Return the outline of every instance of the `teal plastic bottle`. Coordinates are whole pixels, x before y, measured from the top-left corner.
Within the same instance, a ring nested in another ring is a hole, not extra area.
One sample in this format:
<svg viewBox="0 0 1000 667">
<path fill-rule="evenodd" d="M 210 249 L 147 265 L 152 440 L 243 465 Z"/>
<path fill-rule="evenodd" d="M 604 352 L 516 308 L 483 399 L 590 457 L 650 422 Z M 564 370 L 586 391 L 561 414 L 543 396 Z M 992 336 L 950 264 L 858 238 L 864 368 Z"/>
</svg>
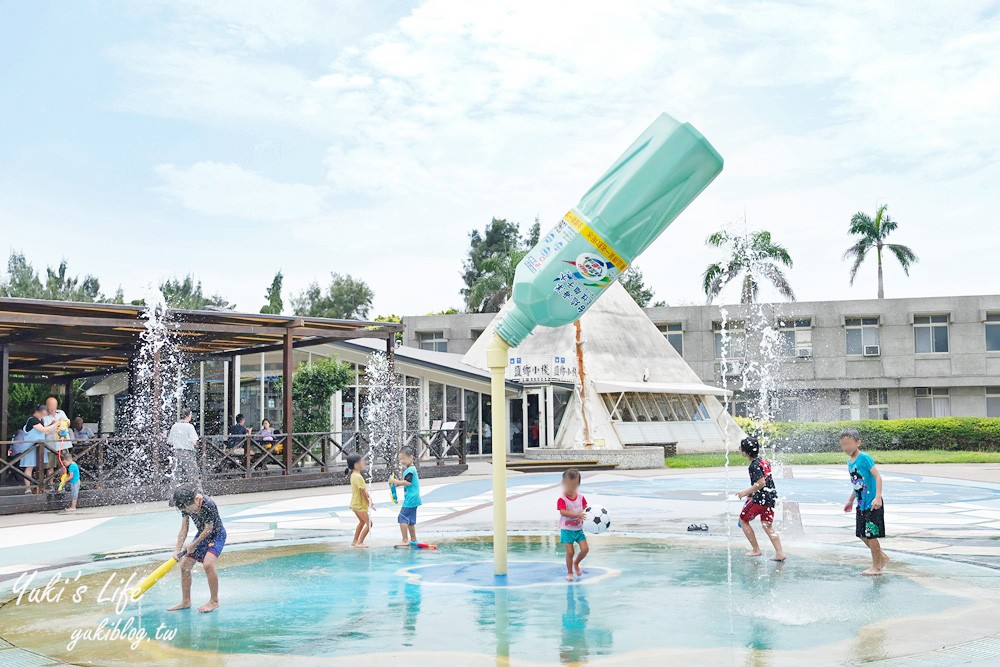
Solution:
<svg viewBox="0 0 1000 667">
<path fill-rule="evenodd" d="M 495 330 L 512 347 L 517 346 L 538 325 L 557 327 L 576 321 L 621 274 L 707 186 L 722 171 L 723 159 L 702 135 L 688 123 L 681 123 L 662 113 L 582 197 L 579 203 L 533 247 L 517 268 L 512 295 Z"/>
</svg>

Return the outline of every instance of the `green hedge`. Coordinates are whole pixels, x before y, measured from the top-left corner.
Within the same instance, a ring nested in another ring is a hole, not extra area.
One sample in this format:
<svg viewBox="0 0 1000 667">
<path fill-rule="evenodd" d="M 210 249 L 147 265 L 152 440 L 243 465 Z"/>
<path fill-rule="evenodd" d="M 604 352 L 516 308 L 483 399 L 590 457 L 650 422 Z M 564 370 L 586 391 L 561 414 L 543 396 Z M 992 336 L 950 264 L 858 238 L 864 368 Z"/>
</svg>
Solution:
<svg viewBox="0 0 1000 667">
<path fill-rule="evenodd" d="M 738 420 L 746 432 L 757 435 L 779 451 L 798 452 L 833 451 L 839 448 L 839 438 L 842 430 L 852 428 L 860 432 L 865 448 L 876 450 L 909 450 L 1000 451 L 1000 418 L 947 417 L 949 418 L 934 418 L 816 423 L 812 422 L 775 422 L 760 426 L 746 420 Z"/>
</svg>

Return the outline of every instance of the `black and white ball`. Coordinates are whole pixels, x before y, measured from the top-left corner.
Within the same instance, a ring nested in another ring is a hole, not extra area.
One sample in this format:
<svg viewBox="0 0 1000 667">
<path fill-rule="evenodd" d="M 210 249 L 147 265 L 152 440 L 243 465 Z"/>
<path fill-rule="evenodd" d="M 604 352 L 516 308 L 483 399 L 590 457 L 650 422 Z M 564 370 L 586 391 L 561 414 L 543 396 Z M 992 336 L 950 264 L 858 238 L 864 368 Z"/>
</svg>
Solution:
<svg viewBox="0 0 1000 667">
<path fill-rule="evenodd" d="M 602 507 L 589 506 L 585 509 L 586 517 L 584 521 L 584 530 L 589 533 L 594 534 L 602 534 L 610 529 L 611 523 L 610 516 L 607 509 Z"/>
</svg>

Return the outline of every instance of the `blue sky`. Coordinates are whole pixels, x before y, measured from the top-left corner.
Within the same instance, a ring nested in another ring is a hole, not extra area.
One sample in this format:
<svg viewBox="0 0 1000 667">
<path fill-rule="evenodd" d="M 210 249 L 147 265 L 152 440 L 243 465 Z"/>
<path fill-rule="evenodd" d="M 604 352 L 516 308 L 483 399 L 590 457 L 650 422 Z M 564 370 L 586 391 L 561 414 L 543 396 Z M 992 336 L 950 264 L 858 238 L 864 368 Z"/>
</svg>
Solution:
<svg viewBox="0 0 1000 667">
<path fill-rule="evenodd" d="M 671 303 L 700 302 L 699 274 L 716 256 L 702 244 L 708 233 L 746 218 L 751 227 L 770 229 L 797 260 L 790 277 L 800 300 L 874 297 L 874 266 L 864 266 L 853 290 L 840 257 L 850 214 L 885 201 L 901 224 L 898 236 L 922 257 L 909 279 L 889 264 L 886 296 L 997 292 L 999 284 L 983 266 L 1000 252 L 1000 155 L 1000 21 L 997 2 L 938 3 L 672 2 L 573 3 L 474 3 L 434 0 L 421 3 L 279 2 L 19 2 L 0 1 L 0 229 L 9 248 L 23 251 L 39 267 L 67 258 L 72 272 L 97 274 L 108 293 L 120 286 L 136 297 L 164 277 L 193 272 L 210 292 L 221 292 L 244 309 L 257 310 L 275 269 L 285 271 L 288 296 L 332 271 L 352 273 L 373 285 L 378 313 L 417 314 L 459 305 L 460 271 L 468 231 L 495 216 L 552 224 L 660 110 L 691 121 L 727 159 L 724 173 L 638 262 L 659 297 Z"/>
</svg>

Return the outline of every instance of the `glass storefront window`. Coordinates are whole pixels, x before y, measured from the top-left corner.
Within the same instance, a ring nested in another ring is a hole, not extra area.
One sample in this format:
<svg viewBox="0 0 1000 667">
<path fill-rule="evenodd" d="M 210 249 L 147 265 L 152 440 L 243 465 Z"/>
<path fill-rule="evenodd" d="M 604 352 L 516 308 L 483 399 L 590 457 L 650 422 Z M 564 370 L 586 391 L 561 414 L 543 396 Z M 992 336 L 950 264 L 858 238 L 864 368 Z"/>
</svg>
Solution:
<svg viewBox="0 0 1000 667">
<path fill-rule="evenodd" d="M 458 421 L 462 419 L 461 389 L 460 388 L 448 385 L 446 388 L 446 402 L 445 421 L 450 423 Z"/>
<path fill-rule="evenodd" d="M 464 392 L 464 418 L 466 422 L 467 433 L 466 446 L 466 452 L 470 454 L 476 454 L 480 453 L 480 444 L 479 440 L 480 432 L 480 425 L 479 414 L 481 395 L 477 392 L 466 390 Z"/>
<path fill-rule="evenodd" d="M 601 394 L 613 421 L 638 422 L 686 421 L 700 421 L 708 418 L 708 413 L 700 396 L 643 392 L 630 392 L 623 394 Z"/>
<path fill-rule="evenodd" d="M 357 428 L 357 420 L 358 408 L 356 398 L 356 388 L 350 387 L 342 390 L 341 403 L 342 431 L 346 433 L 355 431 Z"/>
<path fill-rule="evenodd" d="M 415 431 L 419 429 L 420 419 L 420 393 L 419 386 L 415 387 L 407 387 L 405 390 L 405 429 L 408 431 Z"/>
<path fill-rule="evenodd" d="M 434 382 L 428 383 L 429 398 L 429 424 L 431 428 L 438 426 L 444 421 L 444 385 Z"/>
<path fill-rule="evenodd" d="M 225 434 L 226 425 L 224 424 L 225 410 L 225 371 L 226 365 L 222 360 L 204 361 L 204 378 L 205 382 L 204 391 L 205 396 L 204 435 L 218 435 Z"/>
<path fill-rule="evenodd" d="M 490 394 L 485 393 L 481 395 L 481 423 L 482 421 L 481 454 L 492 454 L 492 404 Z"/>
</svg>

